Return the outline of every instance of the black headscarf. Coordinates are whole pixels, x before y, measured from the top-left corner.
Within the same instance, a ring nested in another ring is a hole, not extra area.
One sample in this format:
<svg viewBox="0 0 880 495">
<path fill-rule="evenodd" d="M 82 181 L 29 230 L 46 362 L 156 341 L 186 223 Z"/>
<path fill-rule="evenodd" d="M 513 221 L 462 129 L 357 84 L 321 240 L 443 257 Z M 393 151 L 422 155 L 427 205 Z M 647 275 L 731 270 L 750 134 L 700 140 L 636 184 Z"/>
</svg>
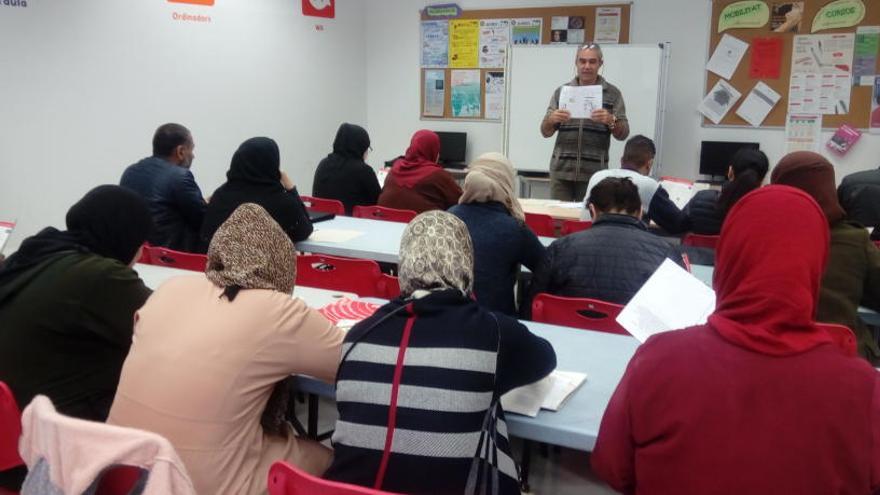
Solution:
<svg viewBox="0 0 880 495">
<path fill-rule="evenodd" d="M 342 123 L 338 130 L 333 145 L 333 153 L 348 158 L 353 158 L 360 161 L 371 144 L 369 136 L 365 129 L 357 125 L 346 123 Z"/>
<path fill-rule="evenodd" d="M 256 137 L 247 140 L 241 144 L 233 156 L 227 178 L 231 182 L 241 182 L 276 185 L 281 189 L 280 152 L 277 144 L 272 138 L 262 137 Z"/>
<path fill-rule="evenodd" d="M 19 250 L 8 259 L 0 272 L 0 284 L 18 273 L 44 261 L 55 254 L 66 251 L 89 253 L 118 260 L 126 265 L 131 262 L 138 249 L 146 240 L 153 226 L 151 215 L 146 201 L 134 192 L 116 185 L 102 185 L 91 190 L 68 210 L 66 217 L 67 231 L 61 231 L 52 227 L 45 228 L 37 234 L 24 240 Z"/>
</svg>

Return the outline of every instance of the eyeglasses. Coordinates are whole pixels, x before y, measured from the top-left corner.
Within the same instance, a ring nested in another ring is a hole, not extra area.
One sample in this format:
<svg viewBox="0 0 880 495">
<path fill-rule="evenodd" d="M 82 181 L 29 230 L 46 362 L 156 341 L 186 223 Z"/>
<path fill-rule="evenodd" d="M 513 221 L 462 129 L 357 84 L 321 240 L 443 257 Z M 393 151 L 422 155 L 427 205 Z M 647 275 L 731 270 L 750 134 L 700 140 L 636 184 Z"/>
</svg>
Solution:
<svg viewBox="0 0 880 495">
<path fill-rule="evenodd" d="M 578 49 L 578 51 L 586 50 L 591 49 L 601 49 L 600 45 L 595 43 L 589 43 L 587 44 L 581 45 Z"/>
</svg>

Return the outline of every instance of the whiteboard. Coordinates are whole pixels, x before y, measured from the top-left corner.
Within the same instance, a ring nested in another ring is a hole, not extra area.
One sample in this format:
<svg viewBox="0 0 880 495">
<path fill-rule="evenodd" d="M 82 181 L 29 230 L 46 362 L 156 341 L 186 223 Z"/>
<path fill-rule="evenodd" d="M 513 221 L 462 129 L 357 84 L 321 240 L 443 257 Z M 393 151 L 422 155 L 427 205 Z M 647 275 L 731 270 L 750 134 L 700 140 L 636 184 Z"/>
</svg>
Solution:
<svg viewBox="0 0 880 495">
<path fill-rule="evenodd" d="M 541 135 L 540 124 L 546 112 L 551 97 L 555 89 L 575 76 L 576 45 L 513 45 L 509 53 L 507 72 L 506 113 L 504 135 L 504 148 L 507 155 L 518 170 L 548 172 L 556 134 L 546 139 Z M 655 140 L 657 150 L 653 174 L 659 176 L 662 138 L 662 125 L 665 101 L 665 84 L 669 45 L 644 45 L 623 44 L 602 46 L 604 63 L 599 73 L 622 92 L 630 127 L 630 137 L 640 133 Z M 612 138 L 609 153 L 609 167 L 618 168 L 625 143 Z"/>
</svg>

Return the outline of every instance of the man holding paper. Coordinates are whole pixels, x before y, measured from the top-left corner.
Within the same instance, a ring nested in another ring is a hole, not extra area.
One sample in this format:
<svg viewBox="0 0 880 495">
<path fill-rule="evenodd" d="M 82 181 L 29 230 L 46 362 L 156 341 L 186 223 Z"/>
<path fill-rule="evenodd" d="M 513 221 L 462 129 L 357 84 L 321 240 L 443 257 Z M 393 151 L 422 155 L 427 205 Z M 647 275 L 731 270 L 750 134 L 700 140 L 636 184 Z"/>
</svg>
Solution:
<svg viewBox="0 0 880 495">
<path fill-rule="evenodd" d="M 584 197 L 589 179 L 594 172 L 607 167 L 611 135 L 618 140 L 625 140 L 629 133 L 624 101 L 620 90 L 598 74 L 603 62 L 601 47 L 595 43 L 580 46 L 575 58 L 576 78 L 557 88 L 550 100 L 547 112 L 541 124 L 541 133 L 546 138 L 558 133 L 550 165 L 551 193 L 552 198 L 567 201 L 577 201 Z"/>
</svg>

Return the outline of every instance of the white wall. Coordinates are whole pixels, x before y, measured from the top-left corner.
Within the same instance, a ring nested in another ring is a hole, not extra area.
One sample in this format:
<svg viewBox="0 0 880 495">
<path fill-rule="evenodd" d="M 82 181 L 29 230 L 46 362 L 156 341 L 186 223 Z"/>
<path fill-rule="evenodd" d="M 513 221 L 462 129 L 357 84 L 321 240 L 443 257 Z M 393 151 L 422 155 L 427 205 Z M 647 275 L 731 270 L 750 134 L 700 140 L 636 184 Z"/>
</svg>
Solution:
<svg viewBox="0 0 880 495">
<path fill-rule="evenodd" d="M 225 180 L 232 153 L 244 139 L 262 134 L 279 141 L 283 167 L 304 192 L 310 192 L 314 167 L 329 151 L 340 121 L 366 123 L 364 1 L 338 0 L 336 20 L 302 17 L 299 2 L 284 0 L 217 1 L 214 7 L 189 6 L 158 0 L 121 1 L 117 0 L 29 0 L 27 8 L 0 7 L 0 65 L 2 72 L 0 100 L 0 219 L 17 218 L 19 225 L 4 253 L 12 253 L 23 238 L 50 224 L 63 228 L 66 209 L 89 189 L 101 183 L 117 183 L 125 166 L 150 154 L 152 133 L 159 124 L 173 120 L 191 128 L 196 144 L 193 173 L 207 196 Z M 173 12 L 210 15 L 211 23 L 173 21 Z"/>
<path fill-rule="evenodd" d="M 758 141 L 773 164 L 784 154 L 784 131 L 772 129 L 703 128 L 696 108 L 703 97 L 705 74 L 704 67 L 708 51 L 710 0 L 634 0 L 631 28 L 631 43 L 651 43 L 667 41 L 672 43 L 663 150 L 658 162 L 662 164 L 662 174 L 697 178 L 700 140 Z M 420 121 L 419 116 L 419 9 L 433 2 L 425 0 L 370 0 L 371 8 L 366 12 L 368 61 L 367 74 L 367 116 L 375 157 L 385 159 L 401 154 L 405 150 L 412 132 L 420 128 L 467 131 L 469 138 L 469 159 L 483 152 L 500 150 L 502 145 L 502 125 L 497 123 L 472 123 Z M 838 180 L 847 173 L 877 166 L 880 149 L 880 136 L 864 135 L 854 149 L 843 159 L 830 157 L 837 167 Z M 483 9 L 585 4 L 583 0 L 460 0 L 459 5 L 464 9 Z M 627 107 L 628 113 L 637 112 L 635 108 Z M 547 99 L 554 88 L 547 88 Z M 752 88 L 740 88 L 744 94 Z M 831 136 L 827 132 L 822 142 Z"/>
</svg>

